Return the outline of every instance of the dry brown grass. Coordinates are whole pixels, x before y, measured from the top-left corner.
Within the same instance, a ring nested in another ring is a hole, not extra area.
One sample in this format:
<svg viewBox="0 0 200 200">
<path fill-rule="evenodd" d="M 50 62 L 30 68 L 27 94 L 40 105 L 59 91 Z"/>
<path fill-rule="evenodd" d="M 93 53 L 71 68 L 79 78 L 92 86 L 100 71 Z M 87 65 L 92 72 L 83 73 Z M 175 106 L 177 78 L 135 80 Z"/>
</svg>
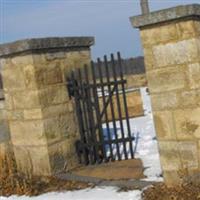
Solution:
<svg viewBox="0 0 200 200">
<path fill-rule="evenodd" d="M 33 196 L 48 192 L 57 191 L 75 190 L 79 189 L 83 189 L 88 187 L 90 186 L 86 183 L 77 182 L 73 181 L 68 181 L 60 180 L 54 177 L 41 177 L 25 176 L 24 174 L 17 172 L 17 168 L 13 152 L 10 150 L 3 155 L 1 155 L 0 160 L 0 196 L 20 195 L 24 195 Z"/>
<path fill-rule="evenodd" d="M 163 183 L 155 184 L 154 186 L 150 187 L 146 190 L 143 193 L 143 200 L 200 200 L 200 187 L 199 183 L 197 186 L 194 182 L 188 182 L 179 186 L 173 187 L 168 187 Z"/>
</svg>

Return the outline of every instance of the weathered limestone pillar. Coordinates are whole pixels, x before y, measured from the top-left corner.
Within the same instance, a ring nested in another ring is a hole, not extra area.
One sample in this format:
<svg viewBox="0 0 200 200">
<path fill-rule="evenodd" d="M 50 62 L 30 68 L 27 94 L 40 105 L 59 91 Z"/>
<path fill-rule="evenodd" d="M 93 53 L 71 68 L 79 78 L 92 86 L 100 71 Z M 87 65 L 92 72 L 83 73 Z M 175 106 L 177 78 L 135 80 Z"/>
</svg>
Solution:
<svg viewBox="0 0 200 200">
<path fill-rule="evenodd" d="M 164 10 L 153 12 L 146 15 L 133 17 L 131 19 L 133 26 L 140 29 L 141 38 L 144 50 L 145 62 L 147 74 L 148 85 L 150 90 L 156 131 L 159 143 L 160 158 L 165 180 L 169 184 L 175 184 L 180 182 L 182 177 L 192 174 L 199 173 L 200 169 L 200 5 L 187 5 L 185 6 L 180 6 Z"/>
<path fill-rule="evenodd" d="M 69 99 L 66 87 L 66 77 L 73 68 L 82 66 L 90 62 L 90 47 L 94 42 L 94 38 L 86 37 L 76 37 L 72 38 L 51 38 L 23 40 L 7 44 L 0 45 L 0 58 L 2 70 L 6 115 L 8 122 L 13 147 L 18 169 L 22 172 L 35 175 L 50 175 L 63 169 L 65 165 L 69 169 L 75 166 L 77 161 L 74 146 L 74 142 L 78 136 L 78 127 L 76 121 L 74 108 L 71 100 Z"/>
</svg>

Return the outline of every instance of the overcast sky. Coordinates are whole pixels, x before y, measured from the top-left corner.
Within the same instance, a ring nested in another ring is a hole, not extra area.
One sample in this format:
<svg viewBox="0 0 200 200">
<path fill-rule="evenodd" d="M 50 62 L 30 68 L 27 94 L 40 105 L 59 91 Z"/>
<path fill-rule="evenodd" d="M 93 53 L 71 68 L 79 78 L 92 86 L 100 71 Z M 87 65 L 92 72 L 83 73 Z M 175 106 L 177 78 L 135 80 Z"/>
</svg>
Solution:
<svg viewBox="0 0 200 200">
<path fill-rule="evenodd" d="M 10 42 L 21 39 L 36 37 L 59 36 L 95 36 L 95 44 L 92 48 L 92 58 L 101 57 L 105 54 L 115 53 L 115 52 L 120 51 L 123 57 L 134 57 L 142 54 L 142 52 L 138 30 L 132 28 L 128 17 L 140 14 L 140 7 L 139 0 L 0 0 L 0 43 Z M 156 10 L 183 4 L 200 3 L 200 0 L 149 0 L 150 4 L 151 10 Z"/>
</svg>

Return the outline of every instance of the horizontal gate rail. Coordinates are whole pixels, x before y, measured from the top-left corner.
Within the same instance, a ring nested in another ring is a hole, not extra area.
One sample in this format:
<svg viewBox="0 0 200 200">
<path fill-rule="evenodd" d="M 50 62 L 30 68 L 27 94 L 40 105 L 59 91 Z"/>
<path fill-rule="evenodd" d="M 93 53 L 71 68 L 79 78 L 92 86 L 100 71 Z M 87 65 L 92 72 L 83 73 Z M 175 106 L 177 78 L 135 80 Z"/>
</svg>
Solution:
<svg viewBox="0 0 200 200">
<path fill-rule="evenodd" d="M 120 84 L 126 84 L 127 82 L 127 80 L 117 80 L 115 81 L 111 81 L 108 83 L 105 82 L 101 83 L 96 83 L 96 85 L 95 85 L 91 83 L 86 84 L 85 82 L 82 86 L 82 87 L 86 89 L 92 88 L 96 88 L 95 89 L 102 86 L 104 87 L 107 86 L 116 86 Z M 74 89 L 78 90 L 79 88 L 79 86 L 75 86 Z"/>
</svg>

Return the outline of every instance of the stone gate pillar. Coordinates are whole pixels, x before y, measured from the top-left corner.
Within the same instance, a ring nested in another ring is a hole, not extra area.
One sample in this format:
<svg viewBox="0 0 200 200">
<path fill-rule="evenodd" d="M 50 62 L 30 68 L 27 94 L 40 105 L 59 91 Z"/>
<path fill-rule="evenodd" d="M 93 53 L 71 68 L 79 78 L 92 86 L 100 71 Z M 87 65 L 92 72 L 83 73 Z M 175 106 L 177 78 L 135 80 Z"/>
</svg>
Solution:
<svg viewBox="0 0 200 200">
<path fill-rule="evenodd" d="M 69 169 L 75 166 L 77 161 L 74 146 L 74 142 L 78 137 L 78 126 L 76 122 L 74 108 L 71 100 L 69 99 L 66 87 L 66 77 L 73 68 L 82 66 L 90 62 L 90 47 L 94 42 L 94 38 L 86 37 L 74 37 L 72 38 L 48 38 L 23 40 L 7 44 L 0 45 L 0 58 L 2 70 L 3 82 L 3 86 L 5 101 L 6 118 L 9 126 L 10 134 L 18 169 L 19 171 L 34 175 L 51 175 L 63 169 L 65 165 Z"/>
<path fill-rule="evenodd" d="M 154 12 L 141 16 L 130 17 L 133 26 L 140 29 L 141 38 L 144 50 L 145 62 L 147 74 L 148 84 L 151 96 L 155 125 L 159 144 L 160 158 L 165 180 L 169 184 L 176 184 L 180 182 L 182 177 L 192 174 L 199 173 L 200 169 L 200 5 L 185 5 L 171 8 Z"/>
</svg>

